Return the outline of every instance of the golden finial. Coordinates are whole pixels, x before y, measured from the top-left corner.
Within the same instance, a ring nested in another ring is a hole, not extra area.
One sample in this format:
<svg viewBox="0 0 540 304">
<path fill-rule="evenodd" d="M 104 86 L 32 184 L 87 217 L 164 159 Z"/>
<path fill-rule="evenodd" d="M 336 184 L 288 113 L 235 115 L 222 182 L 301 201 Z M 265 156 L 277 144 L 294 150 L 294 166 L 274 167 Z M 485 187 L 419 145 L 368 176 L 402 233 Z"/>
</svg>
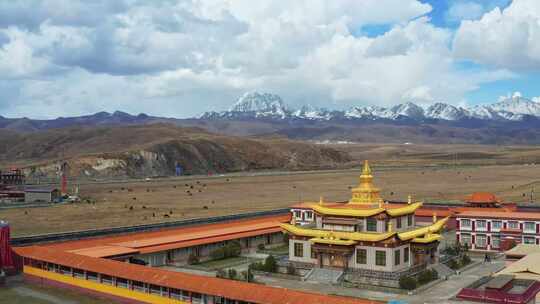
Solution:
<svg viewBox="0 0 540 304">
<path fill-rule="evenodd" d="M 393 226 L 391 221 L 389 221 L 388 224 L 388 232 L 393 232 Z"/>
<path fill-rule="evenodd" d="M 362 172 L 362 175 L 371 175 L 372 173 L 371 168 L 370 168 L 368 160 L 364 160 L 364 164 Z"/>
<path fill-rule="evenodd" d="M 378 205 L 379 208 L 383 208 L 383 201 L 381 200 L 379 200 Z"/>
<path fill-rule="evenodd" d="M 324 204 L 324 200 L 323 196 L 320 196 L 320 198 L 319 205 L 323 205 Z"/>
<path fill-rule="evenodd" d="M 437 221 L 437 215 L 435 211 L 433 214 L 433 223 L 436 223 Z"/>
</svg>

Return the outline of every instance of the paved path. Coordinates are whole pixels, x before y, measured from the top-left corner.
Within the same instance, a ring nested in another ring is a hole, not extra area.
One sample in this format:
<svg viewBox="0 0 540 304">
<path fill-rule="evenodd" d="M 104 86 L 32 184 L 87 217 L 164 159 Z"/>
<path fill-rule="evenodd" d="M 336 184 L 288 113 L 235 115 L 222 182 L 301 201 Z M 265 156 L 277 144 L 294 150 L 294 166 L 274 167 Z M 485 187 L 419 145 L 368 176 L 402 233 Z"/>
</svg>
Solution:
<svg viewBox="0 0 540 304">
<path fill-rule="evenodd" d="M 419 294 L 410 296 L 408 295 L 396 294 L 353 288 L 338 287 L 333 285 L 307 282 L 301 282 L 270 277 L 257 276 L 256 280 L 268 285 L 302 290 L 328 294 L 333 294 L 385 301 L 392 300 L 400 300 L 409 303 L 414 304 L 435 303 L 439 304 L 448 303 L 456 303 L 463 304 L 463 301 L 455 301 L 451 300 L 459 291 L 462 288 L 472 283 L 480 278 L 491 274 L 501 269 L 504 265 L 504 261 L 494 261 L 493 263 L 481 264 L 470 269 L 459 275 L 452 276 L 448 279 Z"/>
</svg>

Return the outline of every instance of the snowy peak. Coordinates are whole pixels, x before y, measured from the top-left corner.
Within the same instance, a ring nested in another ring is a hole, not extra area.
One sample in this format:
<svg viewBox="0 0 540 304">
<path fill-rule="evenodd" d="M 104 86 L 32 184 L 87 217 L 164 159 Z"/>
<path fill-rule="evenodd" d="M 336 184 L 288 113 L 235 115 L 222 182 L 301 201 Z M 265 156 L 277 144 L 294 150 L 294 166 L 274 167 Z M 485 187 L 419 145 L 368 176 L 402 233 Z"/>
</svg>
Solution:
<svg viewBox="0 0 540 304">
<path fill-rule="evenodd" d="M 464 118 L 468 116 L 468 111 L 460 107 L 459 108 L 452 105 L 447 104 L 438 102 L 428 107 L 425 111 L 425 116 L 429 118 L 435 119 L 450 120 L 459 120 Z"/>
<path fill-rule="evenodd" d="M 283 118 L 287 116 L 288 112 L 280 96 L 274 94 L 266 93 L 250 92 L 245 94 L 241 97 L 238 100 L 228 112 L 250 113 L 254 113 L 257 117 L 272 116 L 277 116 Z"/>
<path fill-rule="evenodd" d="M 293 117 L 311 120 L 329 120 L 333 118 L 332 112 L 327 109 L 315 107 L 311 105 L 304 105 L 299 109 L 293 112 L 292 115 Z"/>
<path fill-rule="evenodd" d="M 249 92 L 240 97 L 229 111 L 217 112 L 208 112 L 202 115 L 202 119 L 252 119 L 261 118 L 318 120 L 316 121 L 343 119 L 354 120 L 358 119 L 371 120 L 383 119 L 392 120 L 399 120 L 404 118 L 419 121 L 430 119 L 453 121 L 469 119 L 515 121 L 523 120 L 527 116 L 540 117 L 540 103 L 529 100 L 518 95 L 512 96 L 490 105 L 478 105 L 466 108 L 455 106 L 440 102 L 424 107 L 411 102 L 407 102 L 390 107 L 369 106 L 361 107 L 352 107 L 345 111 L 330 110 L 309 105 L 303 106 L 296 110 L 290 110 L 278 95 L 267 93 Z"/>
</svg>

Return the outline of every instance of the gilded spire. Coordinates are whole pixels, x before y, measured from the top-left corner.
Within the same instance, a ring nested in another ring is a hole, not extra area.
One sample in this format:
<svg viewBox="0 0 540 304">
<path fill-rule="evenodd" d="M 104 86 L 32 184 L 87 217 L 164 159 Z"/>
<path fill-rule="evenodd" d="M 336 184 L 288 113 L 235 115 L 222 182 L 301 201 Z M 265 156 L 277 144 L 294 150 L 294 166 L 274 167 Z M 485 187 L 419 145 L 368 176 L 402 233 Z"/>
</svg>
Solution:
<svg viewBox="0 0 540 304">
<path fill-rule="evenodd" d="M 352 189 L 352 198 L 349 203 L 354 204 L 367 204 L 376 205 L 382 200 L 380 196 L 380 190 L 373 185 L 373 180 L 372 171 L 367 160 L 365 160 L 363 168 L 361 174 L 359 178 L 359 184 L 357 188 Z"/>
</svg>

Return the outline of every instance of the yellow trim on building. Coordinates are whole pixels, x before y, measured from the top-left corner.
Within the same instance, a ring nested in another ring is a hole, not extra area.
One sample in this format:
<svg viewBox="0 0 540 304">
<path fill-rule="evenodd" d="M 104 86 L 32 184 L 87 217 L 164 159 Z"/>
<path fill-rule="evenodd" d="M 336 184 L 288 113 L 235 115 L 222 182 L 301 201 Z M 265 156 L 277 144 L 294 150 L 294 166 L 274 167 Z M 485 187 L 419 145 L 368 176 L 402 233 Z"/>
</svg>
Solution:
<svg viewBox="0 0 540 304">
<path fill-rule="evenodd" d="M 338 208 L 326 207 L 318 205 L 313 205 L 312 207 L 314 211 L 320 214 L 329 215 L 339 216 L 362 217 L 368 217 L 376 215 L 385 211 L 385 208 L 360 209 L 344 208 Z"/>
<path fill-rule="evenodd" d="M 412 203 L 404 207 L 399 208 L 387 209 L 386 212 L 391 216 L 400 216 L 409 214 L 413 214 L 416 210 L 422 206 L 422 202 L 415 202 L 417 203 Z"/>
<path fill-rule="evenodd" d="M 334 231 L 314 229 L 308 229 L 288 224 L 281 224 L 280 226 L 285 230 L 295 235 L 318 238 L 327 238 L 335 237 L 336 239 L 356 241 L 364 241 L 375 242 L 384 240 L 389 238 L 396 234 L 395 232 L 378 233 L 362 232 L 354 232 Z"/>
<path fill-rule="evenodd" d="M 321 239 L 333 239 L 356 241 L 364 241 L 375 242 L 384 240 L 389 238 L 396 234 L 395 232 L 378 233 L 360 232 L 333 231 L 314 229 L 308 229 L 289 224 L 281 224 L 280 226 L 285 230 L 295 235 L 318 238 Z M 449 218 L 450 217 L 446 217 L 429 226 L 424 227 L 404 232 L 397 233 L 398 238 L 402 240 L 411 240 L 426 236 L 427 235 L 434 235 L 440 231 L 444 226 Z M 430 238 L 422 238 L 426 240 Z"/>
<path fill-rule="evenodd" d="M 105 294 L 113 295 L 114 296 L 133 300 L 146 303 L 159 304 L 187 304 L 188 302 L 177 300 L 156 295 L 114 286 L 103 284 L 96 282 L 73 277 L 28 266 L 24 266 L 23 272 L 27 274 L 77 287 L 86 289 Z"/>
<path fill-rule="evenodd" d="M 410 240 L 423 236 L 427 234 L 431 234 L 438 233 L 445 225 L 449 218 L 450 217 L 446 217 L 446 218 L 440 220 L 436 222 L 429 226 L 424 227 L 406 232 L 398 233 L 398 237 L 402 240 Z"/>
<path fill-rule="evenodd" d="M 357 242 L 355 241 L 349 240 L 333 239 L 317 238 L 313 238 L 309 240 L 313 243 L 320 244 L 340 245 L 344 245 L 348 246 L 357 244 Z"/>
<path fill-rule="evenodd" d="M 442 239 L 442 236 L 438 234 L 429 234 L 431 235 L 425 235 L 424 237 L 416 238 L 415 238 L 411 241 L 414 243 L 418 243 L 425 244 L 430 243 L 436 241 L 438 241 Z"/>
<path fill-rule="evenodd" d="M 376 215 L 380 213 L 385 212 L 394 217 L 396 216 L 400 216 L 409 214 L 413 214 L 416 210 L 422 206 L 422 202 L 418 202 L 398 208 L 387 209 L 383 207 L 377 208 L 368 209 L 340 208 L 327 207 L 317 204 L 312 205 L 313 210 L 320 214 L 338 216 L 363 217 L 368 217 Z"/>
</svg>

